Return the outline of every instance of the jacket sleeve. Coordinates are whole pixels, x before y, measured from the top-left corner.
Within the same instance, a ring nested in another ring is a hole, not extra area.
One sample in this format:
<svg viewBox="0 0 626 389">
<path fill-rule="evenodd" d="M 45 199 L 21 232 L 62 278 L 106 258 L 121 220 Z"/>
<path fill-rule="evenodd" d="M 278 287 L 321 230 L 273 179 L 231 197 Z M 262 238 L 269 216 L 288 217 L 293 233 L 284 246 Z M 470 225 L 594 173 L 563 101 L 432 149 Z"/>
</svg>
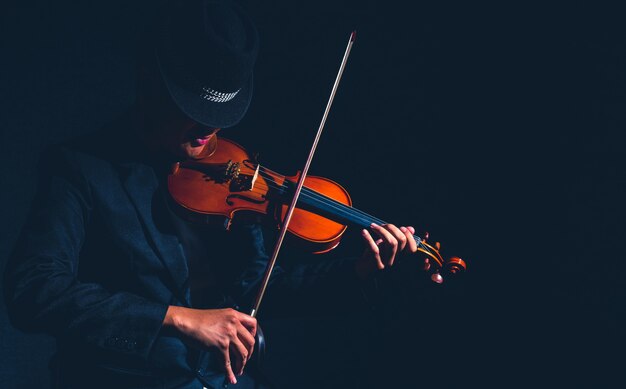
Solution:
<svg viewBox="0 0 626 389">
<path fill-rule="evenodd" d="M 88 182 L 81 173 L 74 153 L 65 150 L 46 153 L 41 162 L 41 175 L 38 188 L 28 220 L 22 230 L 4 274 L 4 291 L 9 315 L 14 326 L 25 331 L 44 332 L 75 344 L 146 358 L 159 331 L 167 309 L 166 305 L 155 303 L 129 293 L 111 293 L 99 284 L 82 282 L 78 277 L 79 261 L 82 246 L 86 236 L 94 204 Z"/>
<path fill-rule="evenodd" d="M 271 275 L 268 289 L 264 298 L 262 310 L 273 316 L 318 314 L 322 312 L 329 313 L 343 313 L 372 308 L 372 304 L 376 294 L 376 281 L 364 282 L 358 279 L 355 269 L 355 262 L 357 258 L 349 257 L 328 259 L 327 256 L 317 256 L 317 261 L 310 263 L 306 261 L 290 261 L 295 253 L 281 252 L 280 257 Z M 269 260 L 265 247 L 264 229 L 260 224 L 248 223 L 237 226 L 235 233 L 241 269 L 239 276 L 235 278 L 232 295 L 248 310 L 253 306 Z"/>
</svg>

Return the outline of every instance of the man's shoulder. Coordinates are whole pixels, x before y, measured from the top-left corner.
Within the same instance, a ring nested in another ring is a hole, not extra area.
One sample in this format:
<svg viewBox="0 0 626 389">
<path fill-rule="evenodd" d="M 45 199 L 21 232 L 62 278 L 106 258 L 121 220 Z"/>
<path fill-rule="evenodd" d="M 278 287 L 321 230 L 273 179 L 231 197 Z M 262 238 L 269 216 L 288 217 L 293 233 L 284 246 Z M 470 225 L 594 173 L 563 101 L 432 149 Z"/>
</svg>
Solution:
<svg viewBox="0 0 626 389">
<path fill-rule="evenodd" d="M 117 171 L 120 166 L 124 166 L 137 161 L 138 157 L 136 151 L 132 149 L 132 145 L 136 143 L 136 131 L 133 120 L 128 112 L 115 118 L 98 130 L 77 136 L 70 139 L 50 146 L 43 150 L 39 157 L 39 170 L 44 176 L 57 175 L 85 179 L 91 181 Z"/>
<path fill-rule="evenodd" d="M 50 146 L 42 152 L 40 160 L 45 164 L 47 159 L 55 161 L 61 160 L 66 163 L 86 167 L 102 167 L 117 164 L 130 163 L 137 159 L 137 154 L 130 145 L 136 144 L 137 139 L 135 124 L 130 111 L 125 113 L 113 119 L 98 130 L 83 134 Z"/>
</svg>

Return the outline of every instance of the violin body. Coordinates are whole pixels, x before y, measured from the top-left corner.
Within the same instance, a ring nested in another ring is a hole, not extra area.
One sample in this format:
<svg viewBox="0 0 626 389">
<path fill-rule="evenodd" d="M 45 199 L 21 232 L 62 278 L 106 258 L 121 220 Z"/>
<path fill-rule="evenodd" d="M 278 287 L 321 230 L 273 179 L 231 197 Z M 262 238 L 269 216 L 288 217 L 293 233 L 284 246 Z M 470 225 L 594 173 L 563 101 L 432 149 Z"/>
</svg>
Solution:
<svg viewBox="0 0 626 389">
<path fill-rule="evenodd" d="M 259 165 L 253 161 L 245 149 L 231 140 L 220 138 L 213 154 L 202 159 L 177 163 L 168 178 L 168 191 L 179 206 L 179 211 L 189 220 L 211 224 L 222 223 L 227 229 L 238 212 L 252 212 L 270 216 L 279 223 L 285 217 L 290 199 L 290 190 L 298 180 L 299 175 L 288 177 L 264 169 L 262 174 L 258 169 Z M 287 230 L 297 237 L 306 250 L 315 253 L 323 253 L 331 250 L 338 245 L 347 225 L 332 220 L 306 208 L 306 203 L 296 208 Z M 351 200 L 347 191 L 337 183 L 324 177 L 308 176 L 303 183 L 307 188 L 347 206 L 351 206 Z"/>
</svg>

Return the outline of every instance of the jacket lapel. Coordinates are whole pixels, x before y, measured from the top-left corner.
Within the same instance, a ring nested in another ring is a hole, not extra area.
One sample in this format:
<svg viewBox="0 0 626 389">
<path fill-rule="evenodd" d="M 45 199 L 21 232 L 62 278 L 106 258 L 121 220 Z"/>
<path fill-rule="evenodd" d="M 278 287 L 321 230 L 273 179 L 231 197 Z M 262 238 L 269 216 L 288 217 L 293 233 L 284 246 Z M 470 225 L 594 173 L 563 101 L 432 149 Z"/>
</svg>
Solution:
<svg viewBox="0 0 626 389">
<path fill-rule="evenodd" d="M 159 184 L 153 170 L 147 166 L 137 163 L 123 164 L 123 168 L 127 169 L 128 174 L 124 181 L 124 187 L 136 209 L 145 232 L 147 240 L 171 275 L 174 283 L 176 298 L 189 307 L 190 301 L 188 290 L 188 282 L 189 274 L 186 259 L 178 239 L 175 235 L 163 233 L 156 228 L 152 205 L 161 202 L 160 194 L 157 190 Z"/>
</svg>

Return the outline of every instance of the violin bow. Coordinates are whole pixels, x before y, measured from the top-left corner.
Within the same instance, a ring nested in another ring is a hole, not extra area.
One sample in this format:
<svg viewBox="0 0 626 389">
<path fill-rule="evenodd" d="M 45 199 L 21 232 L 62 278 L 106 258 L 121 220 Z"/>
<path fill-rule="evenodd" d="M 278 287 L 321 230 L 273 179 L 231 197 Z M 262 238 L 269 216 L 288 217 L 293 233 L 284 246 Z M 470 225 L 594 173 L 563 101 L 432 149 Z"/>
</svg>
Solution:
<svg viewBox="0 0 626 389">
<path fill-rule="evenodd" d="M 258 313 L 259 308 L 265 293 L 283 241 L 294 210 L 295 208 L 317 146 L 336 93 L 340 81 L 352 47 L 356 37 L 356 31 L 352 31 L 349 38 L 340 67 L 333 86 L 322 118 L 315 138 L 304 167 L 298 180 L 294 195 L 288 208 L 280 229 L 280 233 L 268 264 L 254 305 L 251 311 L 250 316 L 255 318 Z"/>
</svg>

